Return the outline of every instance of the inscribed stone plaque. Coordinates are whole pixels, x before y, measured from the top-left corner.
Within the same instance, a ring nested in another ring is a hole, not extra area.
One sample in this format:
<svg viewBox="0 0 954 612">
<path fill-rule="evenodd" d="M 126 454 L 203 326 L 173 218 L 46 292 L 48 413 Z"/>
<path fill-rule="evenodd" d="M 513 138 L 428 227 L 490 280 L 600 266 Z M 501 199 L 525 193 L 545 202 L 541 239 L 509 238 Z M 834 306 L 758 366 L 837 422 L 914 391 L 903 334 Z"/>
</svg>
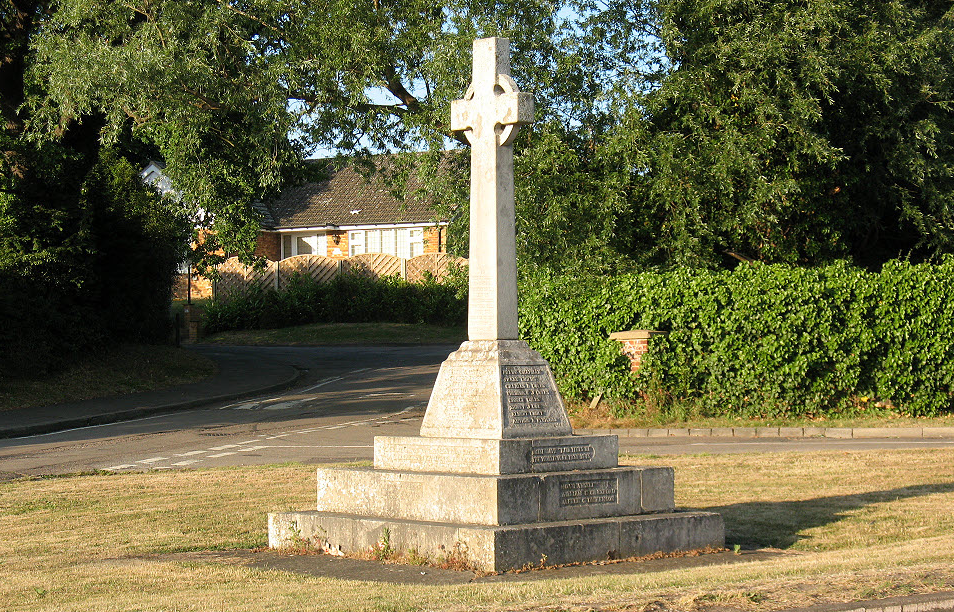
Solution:
<svg viewBox="0 0 954 612">
<path fill-rule="evenodd" d="M 575 445 L 564 445 L 534 446 L 531 451 L 530 464 L 535 467 L 542 465 L 557 463 L 566 463 L 587 462 L 593 459 L 595 451 L 591 444 L 577 444 Z"/>
<path fill-rule="evenodd" d="M 496 340 L 491 341 L 467 341 L 442 364 L 421 428 L 421 435 L 427 437 L 520 438 L 571 435 L 572 429 L 547 362 L 522 340 Z"/>
<path fill-rule="evenodd" d="M 551 380 L 547 365 L 501 365 L 502 388 L 505 401 L 507 422 L 510 427 L 517 427 L 557 424 L 562 422 L 562 407 L 560 398 Z"/>
<path fill-rule="evenodd" d="M 600 504 L 614 504 L 618 502 L 618 477 L 613 476 L 579 480 L 574 480 L 560 483 L 560 497 L 559 502 L 561 507 Z"/>
</svg>

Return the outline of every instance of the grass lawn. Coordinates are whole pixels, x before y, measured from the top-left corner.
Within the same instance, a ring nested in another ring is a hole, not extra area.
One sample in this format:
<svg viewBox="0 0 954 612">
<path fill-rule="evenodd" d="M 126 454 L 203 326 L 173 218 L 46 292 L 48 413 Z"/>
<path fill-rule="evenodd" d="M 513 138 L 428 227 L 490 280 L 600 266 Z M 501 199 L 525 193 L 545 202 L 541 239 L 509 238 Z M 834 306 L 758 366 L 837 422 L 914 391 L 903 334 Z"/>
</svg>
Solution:
<svg viewBox="0 0 954 612">
<path fill-rule="evenodd" d="M 274 329 L 230 331 L 213 334 L 201 340 L 205 343 L 239 345 L 353 345 L 396 344 L 410 345 L 423 344 L 458 344 L 467 339 L 466 327 L 448 327 L 420 324 L 376 323 L 336 323 L 334 324 L 312 324 Z"/>
<path fill-rule="evenodd" d="M 0 378 L 0 411 L 62 403 L 154 389 L 201 380 L 214 372 L 215 366 L 209 359 L 194 352 L 169 346 L 137 345 L 121 345 L 106 353 L 93 356 L 61 372 L 29 379 Z"/>
<path fill-rule="evenodd" d="M 314 504 L 314 467 L 294 465 L 231 469 L 91 475 L 0 482 L 0 608 L 19 611 L 160 610 L 455 610 L 605 610 L 637 612 L 645 610 L 772 609 L 954 589 L 954 449 L 880 452 L 836 452 L 625 458 L 625 463 L 675 466 L 677 505 L 719 511 L 726 520 L 728 546 L 773 547 L 780 553 L 728 565 L 671 568 L 660 572 L 569 577 L 550 569 L 503 583 L 476 582 L 457 586 L 414 586 L 300 575 L 221 562 L 185 561 L 167 555 L 174 552 L 255 548 L 266 544 L 265 512 L 308 508 Z"/>
</svg>

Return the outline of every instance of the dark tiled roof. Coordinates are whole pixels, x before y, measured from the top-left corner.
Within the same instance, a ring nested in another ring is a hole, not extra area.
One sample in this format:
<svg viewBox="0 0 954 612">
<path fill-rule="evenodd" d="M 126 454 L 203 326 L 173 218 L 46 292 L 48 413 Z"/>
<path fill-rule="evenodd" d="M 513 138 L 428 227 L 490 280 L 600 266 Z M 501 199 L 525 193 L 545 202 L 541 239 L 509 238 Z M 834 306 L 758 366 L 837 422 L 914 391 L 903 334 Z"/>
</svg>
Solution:
<svg viewBox="0 0 954 612">
<path fill-rule="evenodd" d="M 343 226 L 413 222 L 424 223 L 433 222 L 437 219 L 430 203 L 412 195 L 401 201 L 391 193 L 391 189 L 377 173 L 367 179 L 350 165 L 336 171 L 332 170 L 328 180 L 288 188 L 275 200 L 270 203 L 273 224 L 271 229 L 289 229 L 302 227 Z M 408 192 L 413 193 L 415 185 L 409 183 Z"/>
<path fill-rule="evenodd" d="M 275 227 L 276 223 L 271 209 L 262 202 L 254 202 L 253 205 L 254 210 L 260 215 L 262 226 L 269 228 Z"/>
</svg>

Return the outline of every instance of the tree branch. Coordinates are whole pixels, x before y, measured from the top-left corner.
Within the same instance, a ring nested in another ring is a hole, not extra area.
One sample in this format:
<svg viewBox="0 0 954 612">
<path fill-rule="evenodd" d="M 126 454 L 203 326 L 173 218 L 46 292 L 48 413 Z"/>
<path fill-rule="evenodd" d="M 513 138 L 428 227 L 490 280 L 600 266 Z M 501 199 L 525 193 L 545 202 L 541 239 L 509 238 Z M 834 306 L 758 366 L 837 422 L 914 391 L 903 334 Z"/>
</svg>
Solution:
<svg viewBox="0 0 954 612">
<path fill-rule="evenodd" d="M 384 68 L 384 73 L 386 88 L 405 105 L 408 111 L 414 112 L 420 109 L 420 105 L 419 100 L 408 91 L 400 81 L 394 66 L 390 65 Z"/>
<path fill-rule="evenodd" d="M 280 35 L 282 34 L 281 30 L 273 25 L 267 23 L 261 19 L 235 7 L 227 1 L 220 0 L 220 4 L 226 8 L 250 20 L 255 22 L 272 31 Z"/>
</svg>

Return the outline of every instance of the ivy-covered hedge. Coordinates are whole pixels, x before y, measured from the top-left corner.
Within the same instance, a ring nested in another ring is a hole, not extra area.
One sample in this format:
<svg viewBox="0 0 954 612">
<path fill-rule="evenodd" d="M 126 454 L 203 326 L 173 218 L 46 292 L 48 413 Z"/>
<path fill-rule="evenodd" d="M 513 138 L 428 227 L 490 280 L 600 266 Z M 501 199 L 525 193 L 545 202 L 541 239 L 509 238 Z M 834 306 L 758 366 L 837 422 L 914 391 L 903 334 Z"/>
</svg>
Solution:
<svg viewBox="0 0 954 612">
<path fill-rule="evenodd" d="M 463 325 L 466 320 L 466 289 L 460 280 L 453 276 L 446 284 L 429 280 L 419 283 L 411 283 L 394 276 L 377 280 L 355 273 L 338 276 L 328 282 L 320 283 L 306 276 L 295 276 L 282 291 L 256 288 L 225 300 L 213 300 L 208 307 L 205 317 L 206 330 L 211 333 L 228 330 L 273 328 L 313 323 L 361 322 L 424 323 L 448 326 Z"/>
<path fill-rule="evenodd" d="M 891 406 L 908 415 L 934 415 L 954 409 L 954 257 L 935 265 L 891 262 L 876 274 L 843 264 L 811 269 L 772 265 L 739 265 L 735 270 L 719 272 L 679 270 L 663 273 L 644 272 L 611 277 L 562 277 L 530 272 L 521 280 L 520 333 L 549 360 L 565 394 L 582 399 L 600 393 L 610 397 L 691 404 L 700 415 L 761 417 L 832 414 L 877 404 Z M 632 329 L 664 330 L 670 333 L 653 339 L 638 376 L 631 374 L 617 342 L 607 339 L 611 332 Z"/>
</svg>

